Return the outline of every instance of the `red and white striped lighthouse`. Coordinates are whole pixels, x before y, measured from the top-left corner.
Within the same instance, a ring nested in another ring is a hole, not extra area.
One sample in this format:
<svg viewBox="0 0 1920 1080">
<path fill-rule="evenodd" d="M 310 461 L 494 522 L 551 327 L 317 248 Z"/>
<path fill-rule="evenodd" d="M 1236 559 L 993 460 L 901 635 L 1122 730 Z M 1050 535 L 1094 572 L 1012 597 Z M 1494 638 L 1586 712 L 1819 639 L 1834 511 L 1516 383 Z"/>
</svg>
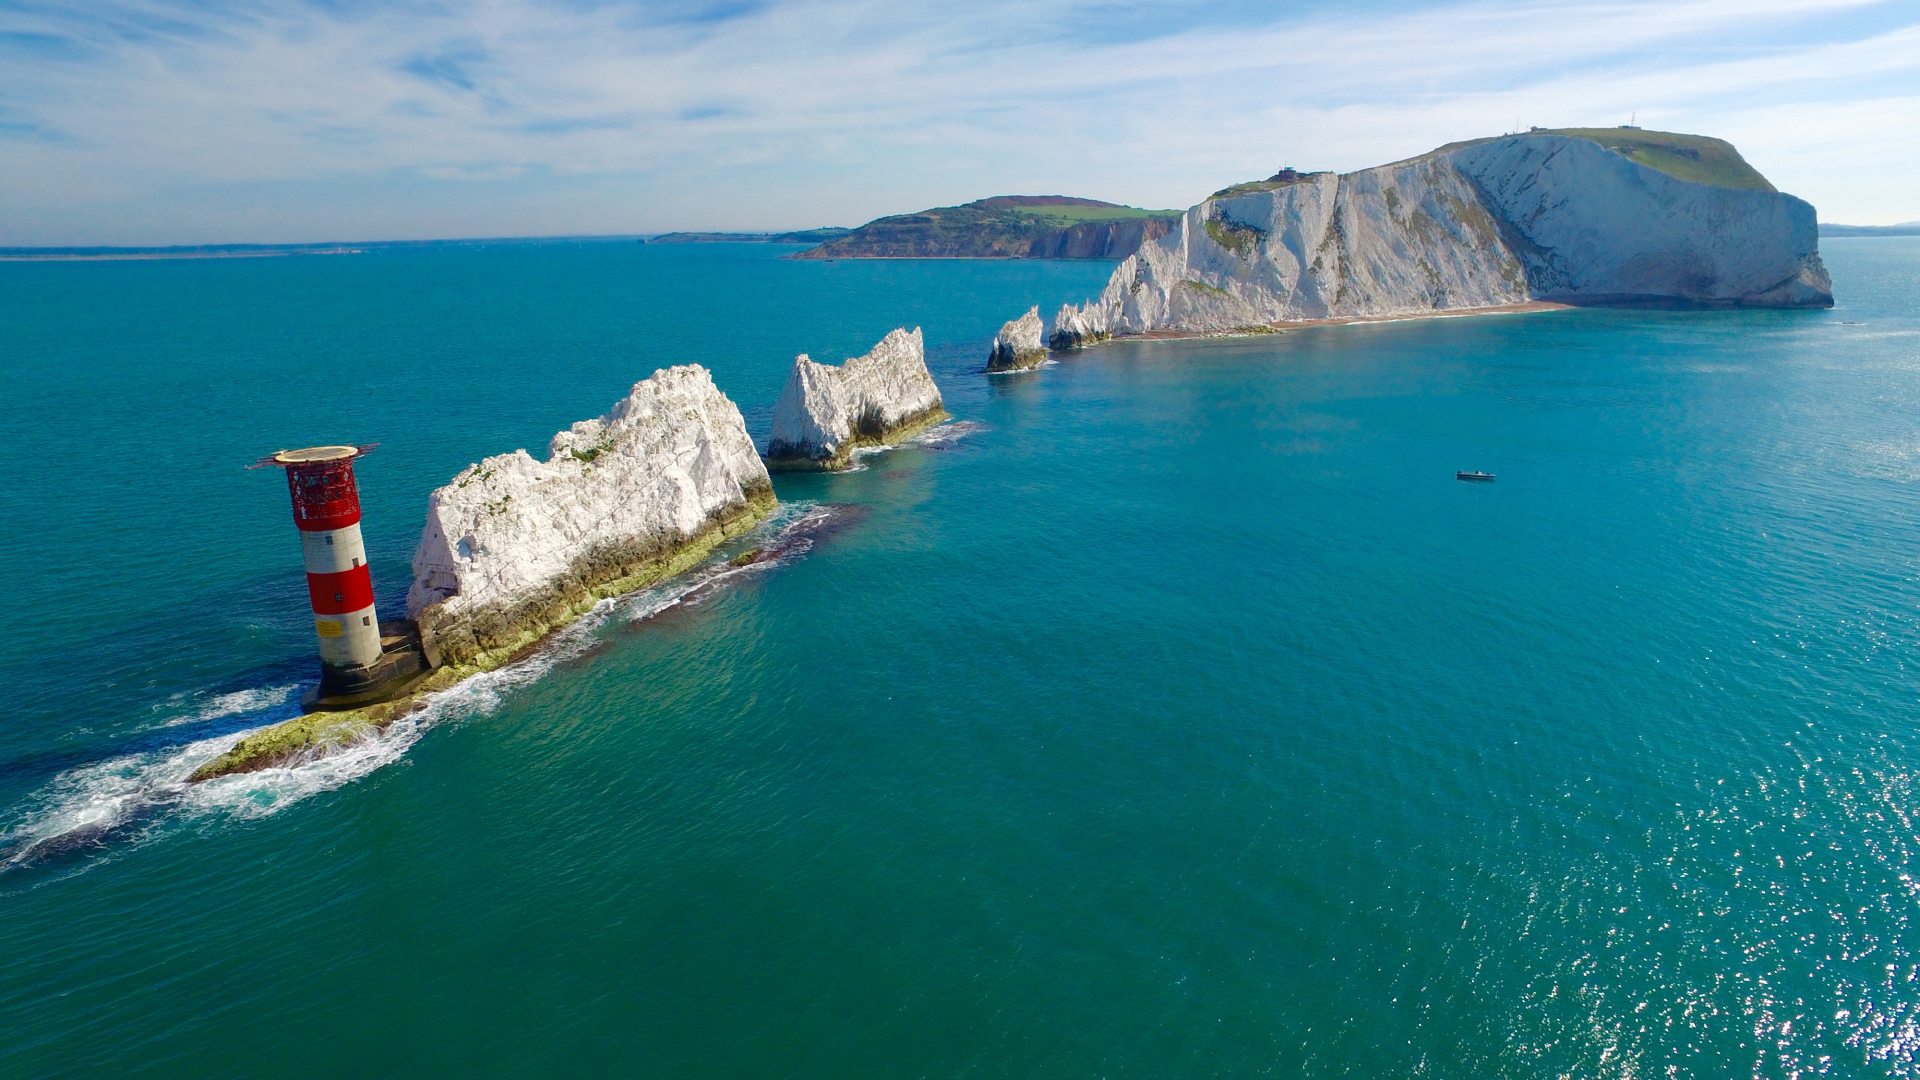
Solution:
<svg viewBox="0 0 1920 1080">
<path fill-rule="evenodd" d="M 295 524 L 301 536 L 308 587 L 322 665 L 321 698 L 362 692 L 380 680 L 375 670 L 382 656 L 382 638 L 360 525 L 361 513 L 352 462 L 374 448 L 370 446 L 322 446 L 278 452 L 257 464 L 282 468 L 286 471 Z"/>
</svg>

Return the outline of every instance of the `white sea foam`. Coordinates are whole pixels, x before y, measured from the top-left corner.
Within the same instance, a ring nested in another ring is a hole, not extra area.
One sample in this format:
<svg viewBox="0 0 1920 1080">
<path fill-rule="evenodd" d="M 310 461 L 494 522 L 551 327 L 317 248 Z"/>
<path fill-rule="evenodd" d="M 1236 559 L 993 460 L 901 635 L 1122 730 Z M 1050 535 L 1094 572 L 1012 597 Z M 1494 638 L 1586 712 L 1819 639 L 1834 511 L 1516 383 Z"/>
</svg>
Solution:
<svg viewBox="0 0 1920 1080">
<path fill-rule="evenodd" d="M 158 751 L 132 754 L 75 768 L 58 776 L 20 805 L 18 818 L 0 835 L 0 871 L 39 861 L 61 852 L 103 846 L 183 797 L 189 776 L 199 765 L 224 751 L 235 739 L 231 735 Z"/>
<path fill-rule="evenodd" d="M 914 444 L 935 448 L 944 448 L 965 439 L 985 429 L 986 425 L 977 421 L 963 420 L 943 423 L 910 440 Z"/>
<path fill-rule="evenodd" d="M 283 685 L 251 688 L 219 694 L 189 694 L 177 695 L 155 708 L 158 713 L 169 714 L 156 726 L 173 727 L 205 722 L 226 717 L 270 710 L 290 703 L 299 688 L 297 682 Z"/>
<path fill-rule="evenodd" d="M 643 622 L 682 604 L 697 604 L 713 587 L 739 577 L 762 573 L 773 567 L 787 564 L 813 550 L 813 532 L 833 518 L 837 508 L 809 503 L 783 504 L 753 536 L 771 551 L 768 557 L 737 566 L 727 562 L 714 562 L 681 577 L 605 603 L 606 610 L 601 619 L 616 618 L 624 624 Z"/>
<path fill-rule="evenodd" d="M 891 444 L 881 444 L 856 447 L 852 449 L 849 455 L 849 467 L 838 471 L 844 474 L 866 470 L 867 466 L 864 462 L 866 458 L 881 455 L 892 451 L 897 448 Z"/>
<path fill-rule="evenodd" d="M 850 467 L 838 471 L 841 475 L 863 471 L 868 467 L 864 461 L 866 457 L 887 453 L 904 446 L 915 446 L 936 450 L 948 447 L 977 432 L 985 429 L 985 425 L 975 421 L 946 421 L 897 444 L 888 444 L 857 447 L 850 452 Z"/>
<path fill-rule="evenodd" d="M 1057 366 L 1060 362 L 1050 356 L 1040 363 L 1029 367 L 1000 370 L 989 370 L 985 372 L 989 377 L 1013 376 L 1026 374 L 1050 366 Z"/>
<path fill-rule="evenodd" d="M 43 861 L 61 853 L 143 839 L 167 815 L 255 818 L 269 815 L 314 795 L 350 784 L 398 760 L 431 728 L 493 713 L 513 690 L 541 679 L 557 665 L 593 649 L 599 629 L 613 618 L 626 625 L 651 618 L 725 581 L 787 563 L 812 549 L 811 532 L 832 518 L 833 508 L 801 503 L 783 506 L 747 539 L 771 549 L 771 557 L 739 567 L 718 560 L 650 589 L 599 603 L 529 657 L 421 698 L 419 706 L 383 729 L 351 745 L 270 768 L 192 784 L 188 779 L 197 768 L 225 752 L 241 739 L 281 719 L 298 685 L 271 686 L 176 700 L 160 711 L 172 713 L 184 704 L 197 706 L 191 713 L 168 720 L 164 727 L 259 711 L 261 724 L 193 743 L 118 757 L 65 771 L 19 805 L 0 825 L 0 872 Z"/>
</svg>

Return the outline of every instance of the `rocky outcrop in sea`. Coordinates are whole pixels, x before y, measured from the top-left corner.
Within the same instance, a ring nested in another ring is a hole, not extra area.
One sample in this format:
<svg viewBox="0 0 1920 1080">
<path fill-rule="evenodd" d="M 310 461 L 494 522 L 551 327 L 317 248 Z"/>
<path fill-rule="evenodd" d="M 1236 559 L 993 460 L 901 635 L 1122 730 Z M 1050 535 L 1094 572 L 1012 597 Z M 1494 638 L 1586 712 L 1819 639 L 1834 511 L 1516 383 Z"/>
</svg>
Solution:
<svg viewBox="0 0 1920 1080">
<path fill-rule="evenodd" d="M 1049 353 L 1043 340 L 1043 327 L 1036 305 L 1018 319 L 1005 323 L 993 341 L 987 365 L 988 372 L 1000 372 L 1030 369 L 1046 362 Z"/>
<path fill-rule="evenodd" d="M 1053 348 L 1072 348 L 1120 335 L 1153 332 L 1221 333 L 1296 321 L 1416 315 L 1544 301 L 1575 303 L 1643 302 L 1776 307 L 1831 306 L 1831 285 L 1818 255 L 1815 211 L 1807 202 L 1773 190 L 1723 142 L 1632 130 L 1635 152 L 1649 161 L 1678 163 L 1705 177 L 1716 153 L 1746 170 L 1739 187 L 1686 177 L 1686 168 L 1659 169 L 1589 137 L 1547 131 L 1446 146 L 1423 156 L 1346 175 L 1284 173 L 1267 182 L 1232 187 L 1189 209 L 1173 230 L 1122 262 L 1098 300 L 1064 307 L 1055 321 Z"/>
<path fill-rule="evenodd" d="M 415 577 L 406 603 L 433 671 L 399 698 L 349 711 L 314 711 L 251 734 L 192 775 L 193 782 L 314 757 L 374 735 L 412 708 L 419 697 L 506 663 L 604 598 L 628 592 L 688 569 L 724 541 L 750 530 L 775 507 L 772 485 L 735 404 L 719 391 L 704 367 L 687 365 L 659 371 L 639 383 L 605 416 L 577 423 L 553 437 L 545 462 L 517 449 L 468 467 L 429 496 L 427 522 L 412 561 Z"/>
<path fill-rule="evenodd" d="M 775 407 L 767 457 L 769 468 L 834 471 L 848 467 L 855 447 L 893 443 L 947 418 L 939 391 L 925 364 L 923 334 L 917 329 L 890 331 L 870 352 L 835 366 L 815 362 L 803 354 L 796 358 L 790 376 Z"/>
<path fill-rule="evenodd" d="M 771 483 L 736 405 L 717 388 L 705 367 L 687 365 L 665 369 L 640 382 L 605 416 L 579 422 L 554 436 L 544 462 L 519 449 L 472 465 L 429 496 L 427 522 L 413 558 L 414 581 L 406 600 L 432 664 L 488 665 L 569 622 L 600 598 L 626 592 L 687 568 L 722 541 L 758 523 L 774 505 Z"/>
</svg>

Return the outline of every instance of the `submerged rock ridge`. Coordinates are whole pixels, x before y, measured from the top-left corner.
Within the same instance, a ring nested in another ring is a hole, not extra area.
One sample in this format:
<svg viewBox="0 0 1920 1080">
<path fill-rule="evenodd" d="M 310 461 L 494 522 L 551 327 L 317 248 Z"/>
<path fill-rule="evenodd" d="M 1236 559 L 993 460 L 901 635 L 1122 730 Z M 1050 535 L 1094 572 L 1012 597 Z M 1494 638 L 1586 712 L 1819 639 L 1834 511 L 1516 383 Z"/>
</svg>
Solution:
<svg viewBox="0 0 1920 1080">
<path fill-rule="evenodd" d="M 1638 302 L 1780 307 L 1831 307 L 1831 284 L 1818 255 L 1815 210 L 1798 198 L 1775 191 L 1723 141 L 1627 128 L 1617 140 L 1602 129 L 1564 132 L 1539 131 L 1451 145 L 1408 160 L 1348 174 L 1287 172 L 1268 181 L 1231 187 L 1190 208 L 1170 232 L 1122 262 L 1097 300 L 1060 310 L 1052 346 L 1071 349 L 1119 335 L 1155 332 L 1218 333 L 1304 321 L 1403 316 L 1546 301 L 1573 304 Z"/>
<path fill-rule="evenodd" d="M 1044 363 L 1049 355 L 1043 339 L 1043 327 L 1036 306 L 1017 319 L 1005 323 L 995 338 L 990 353 L 986 369 L 990 372 L 1002 372 L 1030 369 Z"/>
<path fill-rule="evenodd" d="M 412 708 L 419 697 L 510 661 L 605 598 L 629 592 L 690 568 L 720 544 L 756 526 L 776 505 L 771 483 L 736 405 L 719 390 L 704 367 L 685 365 L 662 370 L 640 382 L 605 416 L 580 422 L 554 436 L 545 462 L 519 450 L 473 464 L 429 496 L 427 521 L 413 559 L 414 579 L 406 603 L 433 671 L 404 698 L 349 711 L 313 712 L 250 735 L 194 773 L 194 782 L 269 767 L 338 748 L 379 731 Z"/>
<path fill-rule="evenodd" d="M 855 447 L 893 443 L 948 418 L 940 393 L 926 366 L 922 331 L 900 329 L 889 332 L 870 352 L 835 366 L 815 362 L 803 354 L 797 358 L 774 411 L 767 455 L 769 468 L 791 470 L 838 470 L 848 467 Z"/>
</svg>

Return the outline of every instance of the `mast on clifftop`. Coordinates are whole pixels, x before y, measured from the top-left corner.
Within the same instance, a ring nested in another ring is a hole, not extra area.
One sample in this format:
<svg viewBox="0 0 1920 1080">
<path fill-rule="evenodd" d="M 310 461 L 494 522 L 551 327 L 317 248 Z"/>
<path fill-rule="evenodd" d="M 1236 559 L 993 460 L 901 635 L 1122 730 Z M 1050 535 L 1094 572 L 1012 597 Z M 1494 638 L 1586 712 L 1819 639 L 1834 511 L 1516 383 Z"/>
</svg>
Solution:
<svg viewBox="0 0 1920 1080">
<path fill-rule="evenodd" d="M 375 609 L 373 587 L 360 526 L 361 512 L 353 464 L 378 444 L 360 446 L 334 445 L 282 451 L 257 461 L 253 468 L 276 467 L 286 472 L 295 525 L 301 537 L 308 588 L 322 670 L 317 703 L 324 708 L 332 698 L 343 703 L 375 695 L 400 672 L 383 660 L 382 630 Z"/>
</svg>

